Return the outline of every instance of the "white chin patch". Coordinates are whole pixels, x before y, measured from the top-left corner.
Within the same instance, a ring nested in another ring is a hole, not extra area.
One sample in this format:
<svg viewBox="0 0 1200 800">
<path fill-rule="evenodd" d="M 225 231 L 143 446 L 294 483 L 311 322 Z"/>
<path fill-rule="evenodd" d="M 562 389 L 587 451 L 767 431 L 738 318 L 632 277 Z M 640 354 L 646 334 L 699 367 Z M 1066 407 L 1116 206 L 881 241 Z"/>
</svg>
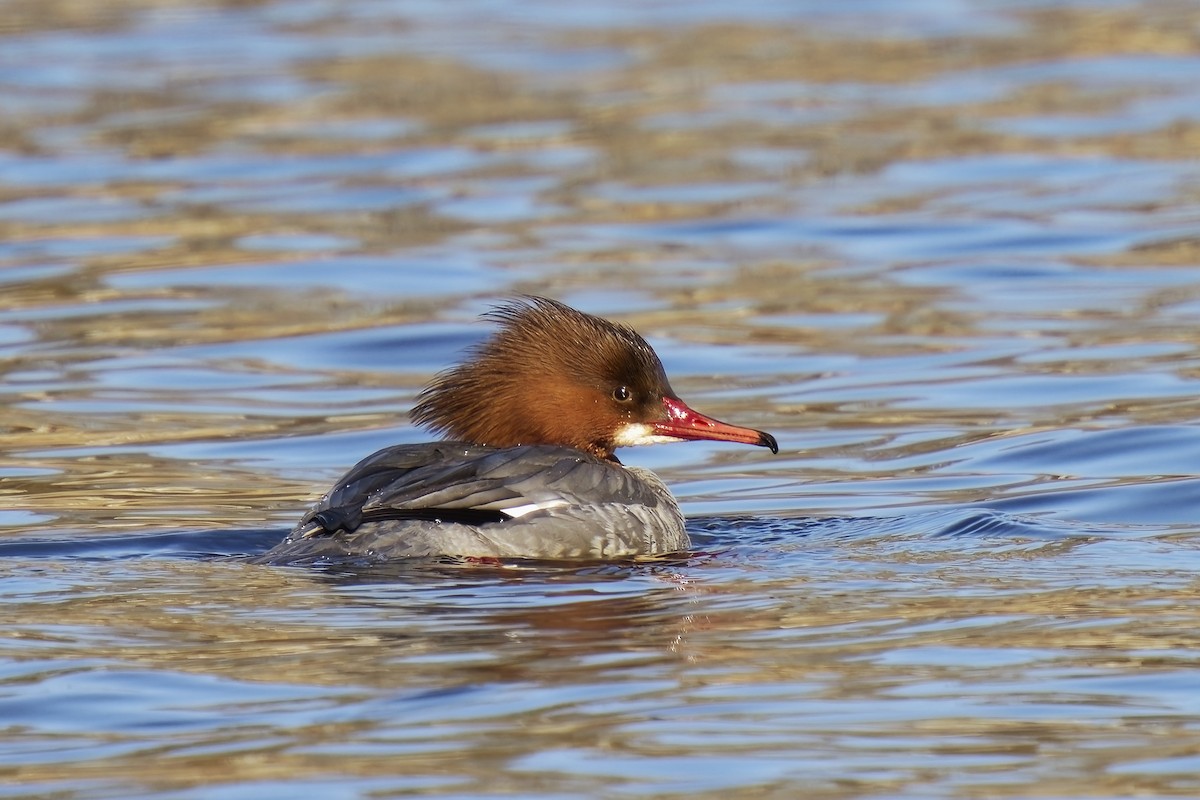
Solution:
<svg viewBox="0 0 1200 800">
<path fill-rule="evenodd" d="M 614 445 L 619 447 L 678 442 L 684 440 L 674 437 L 656 434 L 651 426 L 639 423 L 629 423 L 618 429 L 613 439 Z"/>
</svg>

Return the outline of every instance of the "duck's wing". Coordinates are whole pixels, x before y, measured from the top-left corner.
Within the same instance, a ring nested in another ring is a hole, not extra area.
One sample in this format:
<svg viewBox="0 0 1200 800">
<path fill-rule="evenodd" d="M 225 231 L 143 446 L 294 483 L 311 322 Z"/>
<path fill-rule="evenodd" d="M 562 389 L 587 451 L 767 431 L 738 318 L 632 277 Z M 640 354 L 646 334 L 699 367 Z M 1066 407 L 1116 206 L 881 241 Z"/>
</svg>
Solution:
<svg viewBox="0 0 1200 800">
<path fill-rule="evenodd" d="M 663 496 L 643 475 L 570 448 L 547 446 L 525 446 L 501 449 L 454 442 L 394 446 L 380 450 L 353 467 L 292 531 L 291 540 L 355 531 L 365 523 L 419 521 L 483 526 L 501 523 L 553 508 L 564 514 L 574 507 L 616 506 L 656 508 Z"/>
</svg>

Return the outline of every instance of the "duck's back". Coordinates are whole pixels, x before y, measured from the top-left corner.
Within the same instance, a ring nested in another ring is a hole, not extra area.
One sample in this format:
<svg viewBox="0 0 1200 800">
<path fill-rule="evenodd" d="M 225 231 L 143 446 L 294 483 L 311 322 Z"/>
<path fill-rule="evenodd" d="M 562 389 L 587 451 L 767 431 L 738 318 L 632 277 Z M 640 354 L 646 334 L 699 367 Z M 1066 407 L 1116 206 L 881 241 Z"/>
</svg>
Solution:
<svg viewBox="0 0 1200 800">
<path fill-rule="evenodd" d="M 393 446 L 374 453 L 351 469 L 301 521 L 286 540 L 259 559 L 269 563 L 301 563 L 346 557 L 372 559 L 454 556 L 482 558 L 607 559 L 681 551 L 689 547 L 680 510 L 664 484 L 651 472 L 608 462 L 572 448 L 540 445 L 499 448 L 456 442 Z"/>
</svg>

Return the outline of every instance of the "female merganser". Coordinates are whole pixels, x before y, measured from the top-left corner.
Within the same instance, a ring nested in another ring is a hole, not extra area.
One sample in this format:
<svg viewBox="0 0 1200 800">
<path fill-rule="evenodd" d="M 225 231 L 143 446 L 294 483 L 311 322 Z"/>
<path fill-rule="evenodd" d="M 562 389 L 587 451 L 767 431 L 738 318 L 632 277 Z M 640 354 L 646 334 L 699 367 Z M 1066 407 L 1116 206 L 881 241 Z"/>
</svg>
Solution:
<svg viewBox="0 0 1200 800">
<path fill-rule="evenodd" d="M 686 440 L 717 440 L 778 448 L 775 438 L 766 432 L 726 424 L 691 410 L 672 390 L 657 354 L 632 328 L 589 315 L 547 298 L 525 297 L 484 314 L 500 326 L 494 337 L 471 350 L 469 360 L 438 375 L 421 394 L 412 414 L 414 421 L 450 437 L 444 442 L 386 447 L 355 465 L 301 521 L 285 540 L 258 560 L 273 564 L 353 559 L 377 560 L 418 557 L 519 558 L 586 560 L 623 558 L 683 551 L 690 545 L 679 506 L 661 480 L 647 469 L 623 466 L 613 454 L 616 447 Z"/>
</svg>

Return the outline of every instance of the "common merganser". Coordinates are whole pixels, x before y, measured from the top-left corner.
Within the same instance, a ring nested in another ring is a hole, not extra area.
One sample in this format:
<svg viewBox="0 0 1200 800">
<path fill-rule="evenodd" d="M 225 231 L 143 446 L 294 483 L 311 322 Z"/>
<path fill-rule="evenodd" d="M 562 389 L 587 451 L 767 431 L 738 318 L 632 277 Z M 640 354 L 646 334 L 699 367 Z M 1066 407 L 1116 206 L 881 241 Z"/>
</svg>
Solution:
<svg viewBox="0 0 1200 800">
<path fill-rule="evenodd" d="M 715 440 L 763 446 L 777 454 L 777 440 L 768 433 L 721 422 L 690 409 L 672 390 L 656 352 L 632 328 L 581 312 L 559 302 L 541 297 L 523 297 L 483 315 L 500 326 L 493 338 L 474 348 L 465 362 L 439 374 L 420 395 L 411 415 L 415 422 L 448 436 L 443 442 L 385 447 L 354 466 L 304 517 L 284 541 L 258 559 L 272 564 L 354 559 L 377 560 L 442 556 L 489 559 L 524 558 L 563 560 L 617 559 L 682 552 L 690 545 L 679 506 L 663 482 L 649 470 L 621 465 L 613 451 L 617 447 L 687 440 Z"/>
</svg>

